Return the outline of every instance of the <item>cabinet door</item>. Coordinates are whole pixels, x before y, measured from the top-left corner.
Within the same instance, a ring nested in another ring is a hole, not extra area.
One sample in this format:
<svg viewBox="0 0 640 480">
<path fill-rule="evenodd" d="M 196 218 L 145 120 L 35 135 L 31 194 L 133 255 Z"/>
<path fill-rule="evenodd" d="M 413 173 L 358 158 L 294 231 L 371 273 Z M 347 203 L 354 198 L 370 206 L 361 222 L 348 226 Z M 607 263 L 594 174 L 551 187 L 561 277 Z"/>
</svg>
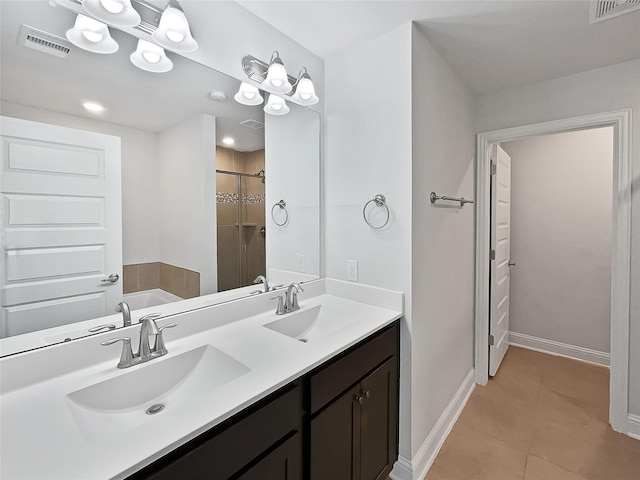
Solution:
<svg viewBox="0 0 640 480">
<path fill-rule="evenodd" d="M 362 399 L 360 406 L 359 458 L 360 474 L 356 478 L 363 480 L 385 480 L 397 456 L 397 416 L 398 380 L 397 361 L 394 356 L 369 375 L 363 379 L 360 386 Z"/>
<path fill-rule="evenodd" d="M 353 479 L 354 451 L 354 424 L 359 422 L 359 408 L 358 403 L 355 399 L 361 388 L 357 385 L 336 400 L 319 413 L 316 417 L 311 420 L 310 435 L 310 480 L 349 480 Z"/>
<path fill-rule="evenodd" d="M 244 474 L 238 477 L 237 480 L 302 480 L 301 461 L 301 445 L 300 434 L 297 433 L 260 461 Z"/>
</svg>

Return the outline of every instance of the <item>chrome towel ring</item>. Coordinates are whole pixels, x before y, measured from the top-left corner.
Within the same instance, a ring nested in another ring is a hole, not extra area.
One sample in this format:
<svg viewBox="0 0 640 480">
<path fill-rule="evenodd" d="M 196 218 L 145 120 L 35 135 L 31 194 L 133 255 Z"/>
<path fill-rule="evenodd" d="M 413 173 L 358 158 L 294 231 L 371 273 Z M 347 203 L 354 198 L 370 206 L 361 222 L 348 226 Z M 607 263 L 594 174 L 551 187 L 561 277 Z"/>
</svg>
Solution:
<svg viewBox="0 0 640 480">
<path fill-rule="evenodd" d="M 287 224 L 289 217 L 288 211 L 287 211 L 286 207 L 286 203 L 282 198 L 281 200 L 275 203 L 272 207 L 271 211 L 271 215 L 272 219 L 277 226 L 283 226 Z M 284 211 L 285 216 L 284 220 L 280 223 L 276 220 L 275 209 L 276 207 L 280 207 L 280 209 Z"/>
<path fill-rule="evenodd" d="M 362 214 L 365 221 L 371 228 L 378 230 L 384 228 L 388 223 L 390 219 L 390 212 L 388 207 L 386 204 L 386 197 L 382 194 L 376 194 L 374 198 L 366 202 L 363 208 Z M 384 207 L 386 211 L 386 219 L 383 224 L 379 226 L 375 226 L 371 224 L 367 218 L 366 213 L 367 206 L 372 202 L 379 207 Z"/>
</svg>

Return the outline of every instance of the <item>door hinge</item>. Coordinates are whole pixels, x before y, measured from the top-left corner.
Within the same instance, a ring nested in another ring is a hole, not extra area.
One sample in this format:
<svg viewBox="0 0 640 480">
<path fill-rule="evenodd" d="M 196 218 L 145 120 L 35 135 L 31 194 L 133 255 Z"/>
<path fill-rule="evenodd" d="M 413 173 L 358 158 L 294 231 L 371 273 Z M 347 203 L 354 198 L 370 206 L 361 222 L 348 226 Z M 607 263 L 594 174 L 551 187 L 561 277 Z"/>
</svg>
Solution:
<svg viewBox="0 0 640 480">
<path fill-rule="evenodd" d="M 489 346 L 494 346 L 495 344 L 495 340 L 494 336 L 490 334 L 489 337 Z"/>
<path fill-rule="evenodd" d="M 491 175 L 495 175 L 497 172 L 497 166 L 496 164 L 492 159 L 491 163 L 490 172 L 491 170 Z"/>
<path fill-rule="evenodd" d="M 495 250 L 491 249 L 490 252 L 490 260 L 495 260 L 496 256 L 496 254 Z"/>
</svg>

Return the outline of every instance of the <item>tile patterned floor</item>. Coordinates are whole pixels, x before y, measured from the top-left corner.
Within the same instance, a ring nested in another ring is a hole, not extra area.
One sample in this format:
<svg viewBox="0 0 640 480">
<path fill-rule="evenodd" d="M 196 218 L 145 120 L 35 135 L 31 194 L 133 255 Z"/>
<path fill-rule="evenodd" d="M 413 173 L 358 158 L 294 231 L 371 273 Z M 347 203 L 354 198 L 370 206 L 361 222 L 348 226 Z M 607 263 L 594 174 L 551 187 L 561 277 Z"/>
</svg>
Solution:
<svg viewBox="0 0 640 480">
<path fill-rule="evenodd" d="M 511 346 L 498 373 L 485 387 L 476 387 L 464 410 L 442 448 L 425 480 L 640 480 L 640 441 L 615 433 L 608 425 L 609 370 L 600 366 L 544 354 Z"/>
</svg>

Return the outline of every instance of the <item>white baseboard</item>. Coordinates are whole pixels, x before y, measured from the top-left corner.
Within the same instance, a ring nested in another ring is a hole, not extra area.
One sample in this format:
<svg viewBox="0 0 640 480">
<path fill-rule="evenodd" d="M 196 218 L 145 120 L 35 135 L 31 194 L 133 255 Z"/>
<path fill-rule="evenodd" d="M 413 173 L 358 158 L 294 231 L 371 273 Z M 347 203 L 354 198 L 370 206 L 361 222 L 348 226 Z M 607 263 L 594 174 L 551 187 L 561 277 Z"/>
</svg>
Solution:
<svg viewBox="0 0 640 480">
<path fill-rule="evenodd" d="M 628 414 L 629 432 L 628 430 L 627 435 L 640 441 L 640 415 Z"/>
<path fill-rule="evenodd" d="M 472 369 L 467 375 L 424 442 L 418 450 L 413 459 L 409 460 L 403 457 L 399 457 L 390 475 L 393 480 L 422 480 L 427 474 L 443 444 L 461 413 L 475 387 L 474 377 L 475 371 Z"/>
<path fill-rule="evenodd" d="M 609 366 L 610 362 L 610 354 L 586 348 L 545 339 L 528 335 L 510 331 L 509 334 L 509 343 L 512 345 L 529 349 L 549 354 L 595 363 L 600 365 Z"/>
</svg>

